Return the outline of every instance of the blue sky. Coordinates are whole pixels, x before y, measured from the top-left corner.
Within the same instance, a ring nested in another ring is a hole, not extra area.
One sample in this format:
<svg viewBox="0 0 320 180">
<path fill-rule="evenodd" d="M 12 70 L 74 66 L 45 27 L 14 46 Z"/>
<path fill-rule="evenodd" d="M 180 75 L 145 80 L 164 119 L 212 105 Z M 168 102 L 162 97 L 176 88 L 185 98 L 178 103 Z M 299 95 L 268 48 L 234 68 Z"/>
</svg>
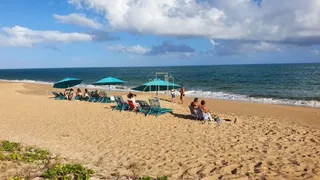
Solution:
<svg viewBox="0 0 320 180">
<path fill-rule="evenodd" d="M 320 62 L 320 2 L 316 0 L 308 0 L 302 4 L 299 0 L 288 1 L 284 0 L 158 0 L 149 1 L 145 0 L 47 0 L 0 0 L 0 68 L 89 67 L 132 66 L 160 66 L 183 65 L 228 64 L 284 63 Z"/>
</svg>

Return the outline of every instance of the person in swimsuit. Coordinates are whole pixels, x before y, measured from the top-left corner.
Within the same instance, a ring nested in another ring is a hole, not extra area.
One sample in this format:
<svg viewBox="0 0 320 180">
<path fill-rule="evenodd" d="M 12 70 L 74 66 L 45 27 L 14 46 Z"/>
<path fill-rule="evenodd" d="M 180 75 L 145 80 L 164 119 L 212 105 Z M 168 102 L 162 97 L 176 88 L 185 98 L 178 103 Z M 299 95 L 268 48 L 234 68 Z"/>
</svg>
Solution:
<svg viewBox="0 0 320 180">
<path fill-rule="evenodd" d="M 85 90 L 81 100 L 87 101 L 88 99 L 89 101 L 90 95 L 89 97 L 88 91 L 86 88 Z"/>
<path fill-rule="evenodd" d="M 76 94 L 77 99 L 80 100 L 81 100 L 82 96 L 82 92 L 81 92 L 80 88 L 78 88 Z"/>
<path fill-rule="evenodd" d="M 72 100 L 72 99 L 74 95 L 74 90 L 71 88 L 69 92 L 68 100 Z"/>
<path fill-rule="evenodd" d="M 180 94 L 180 98 L 182 105 L 184 102 L 185 90 L 183 86 L 184 85 L 181 85 Z"/>
</svg>

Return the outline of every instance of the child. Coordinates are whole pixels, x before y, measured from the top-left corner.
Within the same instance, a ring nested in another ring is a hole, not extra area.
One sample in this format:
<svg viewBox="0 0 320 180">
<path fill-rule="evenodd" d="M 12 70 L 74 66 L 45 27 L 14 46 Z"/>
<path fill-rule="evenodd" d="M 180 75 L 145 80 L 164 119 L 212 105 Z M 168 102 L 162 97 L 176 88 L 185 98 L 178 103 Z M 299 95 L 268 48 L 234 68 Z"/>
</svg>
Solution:
<svg viewBox="0 0 320 180">
<path fill-rule="evenodd" d="M 172 89 L 171 92 L 172 102 L 175 103 L 175 95 L 176 97 L 175 89 Z"/>
</svg>

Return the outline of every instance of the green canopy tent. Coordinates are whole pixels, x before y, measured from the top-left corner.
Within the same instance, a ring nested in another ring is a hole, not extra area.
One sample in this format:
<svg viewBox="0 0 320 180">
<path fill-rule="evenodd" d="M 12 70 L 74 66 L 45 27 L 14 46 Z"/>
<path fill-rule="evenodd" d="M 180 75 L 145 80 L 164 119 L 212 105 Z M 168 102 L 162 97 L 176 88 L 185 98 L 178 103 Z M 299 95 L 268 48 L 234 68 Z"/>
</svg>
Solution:
<svg viewBox="0 0 320 180">
<path fill-rule="evenodd" d="M 125 82 L 125 81 L 112 77 L 107 77 L 105 78 L 104 78 L 94 83 L 93 84 L 93 85 L 97 85 L 101 86 L 105 85 L 109 85 L 109 92 L 110 90 L 110 85 L 115 85 L 124 84 Z"/>
<path fill-rule="evenodd" d="M 133 90 L 140 91 L 148 92 L 151 91 L 156 91 L 156 95 L 158 96 L 158 91 L 163 91 L 175 89 L 179 88 L 182 86 L 166 81 L 164 81 L 160 79 L 153 79 L 155 80 L 146 83 L 140 86 L 133 88 Z"/>
<path fill-rule="evenodd" d="M 53 87 L 56 88 L 58 88 L 63 89 L 72 87 L 77 85 L 81 83 L 82 81 L 81 79 L 75 78 L 67 78 L 69 77 L 65 78 L 55 83 L 54 83 Z"/>
</svg>

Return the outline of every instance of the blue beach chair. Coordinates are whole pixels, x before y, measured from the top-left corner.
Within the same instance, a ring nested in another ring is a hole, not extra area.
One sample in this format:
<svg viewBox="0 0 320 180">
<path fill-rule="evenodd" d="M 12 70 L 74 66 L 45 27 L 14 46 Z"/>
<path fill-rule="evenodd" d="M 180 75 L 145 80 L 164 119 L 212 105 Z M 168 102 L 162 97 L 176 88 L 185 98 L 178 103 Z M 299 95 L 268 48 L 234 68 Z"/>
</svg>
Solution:
<svg viewBox="0 0 320 180">
<path fill-rule="evenodd" d="M 114 110 L 120 110 L 120 112 L 124 110 L 127 110 L 129 106 L 128 105 L 123 99 L 122 96 L 113 96 L 115 97 L 116 105 L 113 109 Z"/>
<path fill-rule="evenodd" d="M 53 93 L 55 97 L 53 98 L 56 100 L 65 100 L 66 99 L 64 95 L 60 92 L 51 92 Z"/>
<path fill-rule="evenodd" d="M 137 114 L 139 113 L 143 113 L 146 117 L 149 113 L 150 115 L 150 108 L 151 110 L 150 106 L 146 101 L 136 100 L 136 102 L 140 105 L 138 110 L 137 113 Z"/>
<path fill-rule="evenodd" d="M 100 99 L 98 94 L 93 91 L 89 94 L 90 97 L 88 101 L 89 102 L 98 102 Z"/>
<path fill-rule="evenodd" d="M 173 111 L 172 109 L 166 108 L 161 108 L 160 104 L 159 99 L 149 99 L 150 106 L 150 110 L 148 114 L 153 114 L 157 117 L 163 114 L 168 113 L 172 113 Z"/>
<path fill-rule="evenodd" d="M 103 95 L 103 97 L 100 102 L 103 103 L 112 103 L 117 101 L 111 99 L 111 97 L 109 97 L 105 91 L 102 91 Z"/>
</svg>

